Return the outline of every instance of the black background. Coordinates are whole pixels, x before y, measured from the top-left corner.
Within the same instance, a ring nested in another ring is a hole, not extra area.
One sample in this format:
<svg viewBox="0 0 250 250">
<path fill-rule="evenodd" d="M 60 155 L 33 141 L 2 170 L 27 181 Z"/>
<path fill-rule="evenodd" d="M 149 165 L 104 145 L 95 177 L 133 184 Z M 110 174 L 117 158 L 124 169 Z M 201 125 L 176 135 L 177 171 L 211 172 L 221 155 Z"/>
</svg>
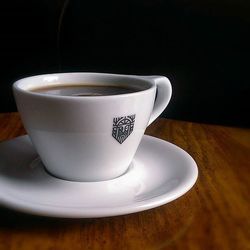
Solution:
<svg viewBox="0 0 250 250">
<path fill-rule="evenodd" d="M 1 31 L 1 53 L 0 61 L 1 65 L 0 84 L 0 112 L 16 111 L 11 89 L 13 81 L 26 76 L 45 73 L 75 71 L 87 71 L 132 74 L 152 75 L 166 75 L 173 84 L 173 96 L 170 104 L 163 114 L 164 117 L 178 119 L 238 126 L 250 126 L 249 111 L 250 106 L 249 59 L 250 4 L 246 1 L 218 1 L 212 0 L 198 1 L 178 1 L 149 0 L 139 1 L 93 1 L 71 0 L 51 1 L 47 0 L 39 1 L 3 1 L 0 11 Z"/>
</svg>

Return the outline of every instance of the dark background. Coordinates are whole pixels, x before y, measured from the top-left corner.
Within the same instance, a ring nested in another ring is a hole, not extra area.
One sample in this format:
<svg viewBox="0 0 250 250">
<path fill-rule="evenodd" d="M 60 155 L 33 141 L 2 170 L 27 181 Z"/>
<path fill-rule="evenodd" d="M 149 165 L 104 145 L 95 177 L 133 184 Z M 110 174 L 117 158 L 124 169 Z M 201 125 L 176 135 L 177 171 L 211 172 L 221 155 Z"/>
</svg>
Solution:
<svg viewBox="0 0 250 250">
<path fill-rule="evenodd" d="M 11 89 L 13 81 L 26 76 L 45 73 L 75 71 L 85 71 L 151 75 L 166 75 L 173 84 L 173 97 L 163 116 L 170 118 L 228 125 L 250 127 L 249 111 L 250 105 L 249 61 L 250 2 L 246 1 L 184 0 L 162 1 L 164 0 L 106 1 L 60 0 L 54 1 L 44 0 L 40 1 L 2 1 L 0 12 L 1 33 L 0 42 L 1 48 L 0 61 L 1 65 L 0 84 L 0 112 L 16 111 Z"/>
</svg>

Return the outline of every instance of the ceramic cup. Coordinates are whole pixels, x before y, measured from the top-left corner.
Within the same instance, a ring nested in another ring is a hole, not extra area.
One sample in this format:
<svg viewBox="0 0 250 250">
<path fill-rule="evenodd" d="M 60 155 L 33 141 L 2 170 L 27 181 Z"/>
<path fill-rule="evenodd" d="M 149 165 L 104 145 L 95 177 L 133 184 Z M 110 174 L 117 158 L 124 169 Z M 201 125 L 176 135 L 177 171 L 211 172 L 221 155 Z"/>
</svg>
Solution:
<svg viewBox="0 0 250 250">
<path fill-rule="evenodd" d="M 14 97 L 25 128 L 46 169 L 55 176 L 64 179 L 74 181 L 100 181 L 112 179 L 125 173 L 132 161 L 147 126 L 155 120 L 167 106 L 171 97 L 171 84 L 165 76 L 140 76 L 94 73 L 59 73 L 57 74 L 38 75 L 18 80 L 13 85 Z M 122 85 L 139 89 L 139 91 L 125 94 L 118 94 L 106 96 L 64 96 L 32 92 L 31 89 L 40 88 L 56 85 L 84 84 L 85 83 L 99 85 Z"/>
</svg>

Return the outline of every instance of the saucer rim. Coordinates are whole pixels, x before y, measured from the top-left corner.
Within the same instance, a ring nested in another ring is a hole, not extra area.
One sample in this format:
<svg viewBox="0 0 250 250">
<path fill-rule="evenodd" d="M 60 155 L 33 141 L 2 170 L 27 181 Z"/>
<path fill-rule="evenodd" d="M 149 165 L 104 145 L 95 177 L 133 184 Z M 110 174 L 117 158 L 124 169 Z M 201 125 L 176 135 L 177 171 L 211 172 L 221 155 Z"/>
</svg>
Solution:
<svg viewBox="0 0 250 250">
<path fill-rule="evenodd" d="M 21 212 L 40 216 L 60 218 L 91 218 L 110 217 L 123 215 L 135 213 L 155 208 L 166 204 L 182 196 L 186 193 L 193 187 L 197 180 L 198 176 L 198 168 L 196 163 L 189 153 L 184 150 L 178 146 L 174 144 L 153 136 L 146 135 L 142 136 L 147 140 L 153 140 L 157 142 L 155 143 L 167 144 L 176 150 L 180 151 L 186 157 L 185 161 L 189 160 L 189 178 L 186 178 L 184 182 L 169 192 L 141 201 L 136 201 L 128 205 L 123 206 L 107 207 L 65 207 L 53 205 L 48 205 L 30 202 L 19 198 L 12 195 L 1 195 L 1 193 L 5 193 L 3 189 L 0 193 L 0 206 L 12 209 Z M 29 137 L 28 135 L 24 135 L 11 139 L 7 141 L 1 142 L 1 144 L 10 141 L 27 137 Z"/>
</svg>

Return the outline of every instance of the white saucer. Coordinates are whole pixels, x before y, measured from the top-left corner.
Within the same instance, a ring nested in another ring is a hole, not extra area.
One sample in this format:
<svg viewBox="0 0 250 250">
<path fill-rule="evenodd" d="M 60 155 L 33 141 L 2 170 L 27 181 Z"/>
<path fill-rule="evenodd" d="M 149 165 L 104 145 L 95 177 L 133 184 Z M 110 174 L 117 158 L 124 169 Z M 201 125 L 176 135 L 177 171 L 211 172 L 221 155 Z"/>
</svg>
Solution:
<svg viewBox="0 0 250 250">
<path fill-rule="evenodd" d="M 113 216 L 132 213 L 149 209 L 165 204 L 181 196 L 189 190 L 194 184 L 197 178 L 198 172 L 196 163 L 185 151 L 174 145 L 165 141 L 149 136 L 144 136 L 132 164 L 129 169 L 124 175 L 112 180 L 100 182 L 74 182 L 62 180 L 52 176 L 46 172 L 32 145 L 28 136 L 23 136 L 1 143 L 0 146 L 0 204 L 23 212 L 46 216 L 76 218 L 89 218 Z"/>
</svg>

